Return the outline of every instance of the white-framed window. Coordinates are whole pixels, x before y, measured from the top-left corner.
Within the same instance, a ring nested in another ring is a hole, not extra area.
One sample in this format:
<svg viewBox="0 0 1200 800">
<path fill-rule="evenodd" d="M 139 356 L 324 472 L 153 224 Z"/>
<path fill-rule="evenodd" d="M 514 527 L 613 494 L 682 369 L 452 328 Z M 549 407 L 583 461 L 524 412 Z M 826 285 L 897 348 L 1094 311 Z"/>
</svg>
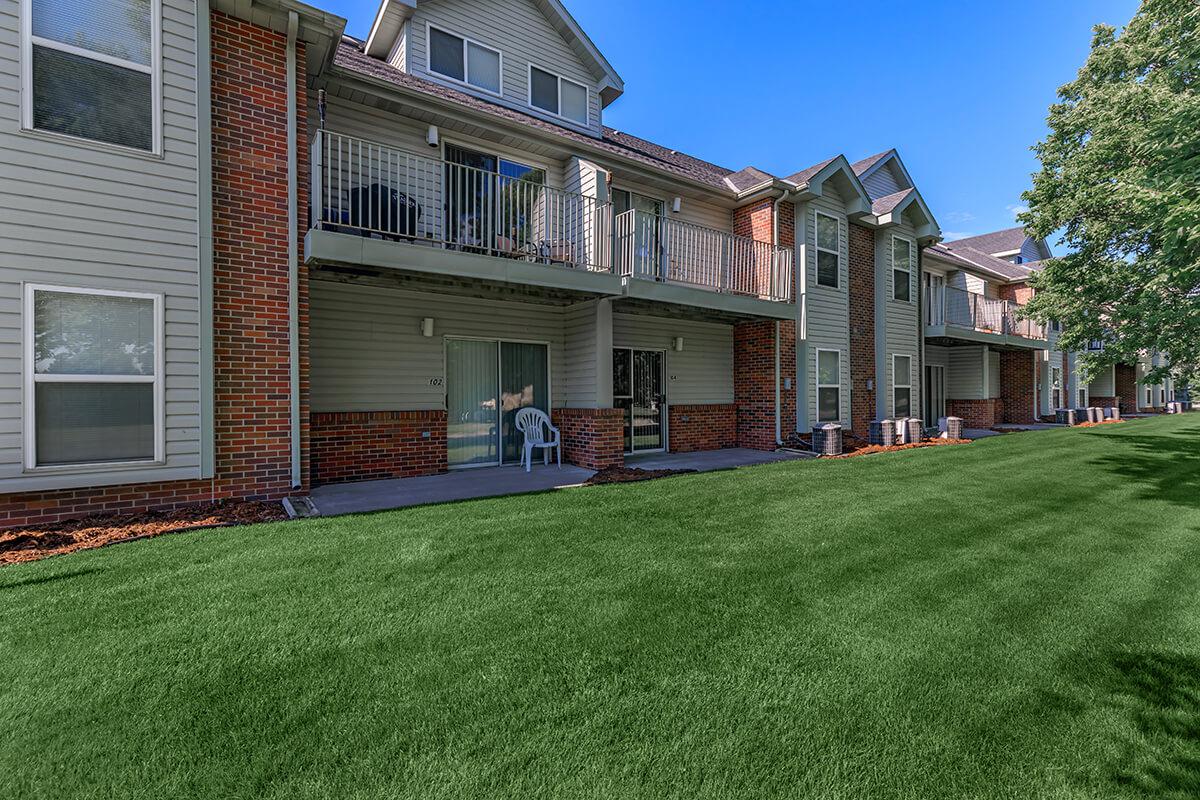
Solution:
<svg viewBox="0 0 1200 800">
<path fill-rule="evenodd" d="M 24 286 L 24 323 L 25 465 L 29 469 L 94 465 L 160 462 L 164 460 L 163 364 L 163 297 L 159 294 L 30 284 Z"/>
<path fill-rule="evenodd" d="M 588 114 L 589 92 L 586 86 L 531 64 L 529 68 L 529 104 L 533 107 L 549 113 L 584 125 L 588 124 L 589 118 Z"/>
<path fill-rule="evenodd" d="M 156 154 L 161 154 L 162 119 L 161 58 L 161 0 L 21 0 L 22 96 L 22 128 Z"/>
<path fill-rule="evenodd" d="M 427 69 L 433 74 L 498 95 L 502 94 L 503 59 L 500 51 L 464 36 L 452 33 L 427 23 Z"/>
<path fill-rule="evenodd" d="M 911 240 L 898 236 L 892 236 L 892 267 L 893 299 L 898 301 L 911 302 L 911 277 L 914 271 L 914 263 L 915 249 Z"/>
<path fill-rule="evenodd" d="M 814 215 L 814 225 L 816 249 L 816 283 L 820 286 L 835 288 L 839 286 L 840 266 L 840 221 L 835 217 L 815 210 Z"/>
<path fill-rule="evenodd" d="M 835 350 L 823 350 L 817 349 L 817 374 L 816 378 L 817 398 L 817 414 L 819 422 L 836 421 L 840 418 L 840 352 Z"/>
<path fill-rule="evenodd" d="M 912 389 L 911 373 L 912 369 L 912 356 L 893 354 L 893 413 L 896 418 L 912 416 L 912 405 L 911 401 Z"/>
<path fill-rule="evenodd" d="M 1062 373 L 1061 368 L 1051 368 L 1052 396 L 1053 408 L 1058 409 L 1063 407 L 1062 400 Z"/>
</svg>

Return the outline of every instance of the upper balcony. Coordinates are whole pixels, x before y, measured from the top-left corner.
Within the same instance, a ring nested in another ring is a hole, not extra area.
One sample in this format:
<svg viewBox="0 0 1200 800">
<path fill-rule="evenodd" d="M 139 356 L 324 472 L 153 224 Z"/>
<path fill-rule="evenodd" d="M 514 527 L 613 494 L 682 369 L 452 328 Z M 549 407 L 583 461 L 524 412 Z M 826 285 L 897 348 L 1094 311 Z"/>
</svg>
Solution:
<svg viewBox="0 0 1200 800">
<path fill-rule="evenodd" d="M 407 151 L 332 132 L 319 131 L 312 147 L 312 221 L 305 248 L 310 259 L 378 266 L 650 299 L 781 317 L 792 317 L 795 310 L 781 305 L 792 301 L 792 249 L 634 209 L 617 214 L 611 202 L 547 186 L 541 169 L 512 174 L 412 154 Z"/>
<path fill-rule="evenodd" d="M 1019 304 L 945 286 L 927 287 L 926 298 L 926 336 L 939 339 L 962 340 L 994 344 L 1005 344 L 1024 348 L 1045 349 L 1048 345 L 1045 326 L 1031 320 L 1018 318 Z"/>
</svg>

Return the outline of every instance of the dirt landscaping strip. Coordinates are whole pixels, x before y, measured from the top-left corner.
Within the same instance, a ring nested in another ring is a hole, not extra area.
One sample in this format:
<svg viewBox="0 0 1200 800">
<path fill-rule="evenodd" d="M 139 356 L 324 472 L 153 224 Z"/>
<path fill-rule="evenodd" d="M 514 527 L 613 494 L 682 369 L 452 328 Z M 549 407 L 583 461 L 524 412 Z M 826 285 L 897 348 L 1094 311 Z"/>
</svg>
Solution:
<svg viewBox="0 0 1200 800">
<path fill-rule="evenodd" d="M 971 444 L 973 440 L 967 439 L 942 439 L 938 438 L 914 443 L 890 446 L 874 445 L 867 445 L 836 456 L 828 456 L 824 458 L 832 458 L 841 459 L 865 455 L 947 445 L 956 445 Z"/>
<path fill-rule="evenodd" d="M 584 482 L 584 485 L 595 485 L 634 482 L 697 472 L 693 469 L 664 469 L 650 470 L 628 467 L 610 466 L 598 471 Z"/>
<path fill-rule="evenodd" d="M 0 531 L 0 565 L 37 560 L 42 558 L 175 532 L 283 520 L 289 518 L 279 502 L 248 501 L 244 502 L 222 502 L 167 511 L 155 511 L 136 514 L 101 514 L 61 522 Z"/>
</svg>

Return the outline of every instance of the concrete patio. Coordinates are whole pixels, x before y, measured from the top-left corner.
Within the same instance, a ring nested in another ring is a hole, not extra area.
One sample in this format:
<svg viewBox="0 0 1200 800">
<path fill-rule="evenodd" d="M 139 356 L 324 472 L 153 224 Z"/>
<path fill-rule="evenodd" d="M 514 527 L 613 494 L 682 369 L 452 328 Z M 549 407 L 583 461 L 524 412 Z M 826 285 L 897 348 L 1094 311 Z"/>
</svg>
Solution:
<svg viewBox="0 0 1200 800">
<path fill-rule="evenodd" d="M 516 465 L 453 470 L 442 474 L 409 478 L 379 480 L 321 486 L 312 490 L 308 498 L 317 514 L 324 516 L 385 510 L 435 503 L 555 490 L 581 485 L 596 472 L 565 463 L 561 468 L 536 464 L 529 474 Z M 813 457 L 809 455 L 789 452 L 771 452 L 737 448 L 687 453 L 652 453 L 627 457 L 625 466 L 649 470 L 666 469 L 712 471 Z"/>
</svg>

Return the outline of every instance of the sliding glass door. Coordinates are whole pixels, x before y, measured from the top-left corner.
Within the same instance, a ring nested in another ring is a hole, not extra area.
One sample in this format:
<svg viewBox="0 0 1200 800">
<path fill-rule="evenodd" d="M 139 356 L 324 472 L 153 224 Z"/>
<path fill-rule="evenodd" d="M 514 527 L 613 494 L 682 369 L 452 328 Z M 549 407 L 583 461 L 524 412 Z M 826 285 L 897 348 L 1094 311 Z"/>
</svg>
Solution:
<svg viewBox="0 0 1200 800">
<path fill-rule="evenodd" d="M 625 410 L 624 439 L 626 452 L 631 453 L 650 450 L 662 450 L 665 446 L 666 397 L 663 388 L 664 352 L 654 350 L 636 350 L 620 348 L 613 351 L 613 386 L 614 406 Z"/>
<path fill-rule="evenodd" d="M 534 406 L 550 414 L 548 348 L 543 344 L 489 340 L 446 338 L 447 445 L 449 466 L 454 467 L 493 465 L 519 462 L 522 439 L 514 424 L 516 413 L 522 408 Z"/>
<path fill-rule="evenodd" d="M 445 172 L 447 240 L 468 248 L 511 254 L 536 245 L 544 225 L 539 219 L 539 213 L 544 213 L 544 199 L 545 171 L 513 161 L 451 145 L 445 147 Z"/>
</svg>

